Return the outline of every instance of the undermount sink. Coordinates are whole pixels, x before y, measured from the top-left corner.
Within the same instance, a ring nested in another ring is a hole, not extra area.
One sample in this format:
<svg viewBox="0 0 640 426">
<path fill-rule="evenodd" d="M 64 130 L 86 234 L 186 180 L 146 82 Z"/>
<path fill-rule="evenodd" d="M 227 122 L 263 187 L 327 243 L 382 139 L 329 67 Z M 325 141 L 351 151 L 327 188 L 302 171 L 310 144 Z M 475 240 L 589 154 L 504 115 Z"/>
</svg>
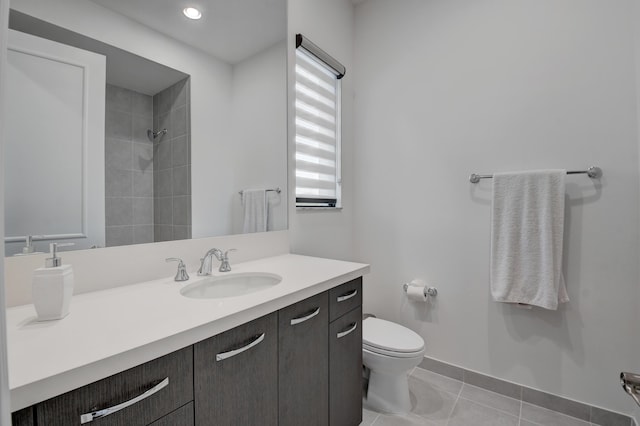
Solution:
<svg viewBox="0 0 640 426">
<path fill-rule="evenodd" d="M 179 292 L 185 297 L 202 299 L 207 298 L 224 298 L 240 296 L 256 292 L 270 288 L 280 283 L 282 279 L 279 275 L 267 273 L 236 273 L 226 275 L 212 276 L 186 286 Z"/>
</svg>

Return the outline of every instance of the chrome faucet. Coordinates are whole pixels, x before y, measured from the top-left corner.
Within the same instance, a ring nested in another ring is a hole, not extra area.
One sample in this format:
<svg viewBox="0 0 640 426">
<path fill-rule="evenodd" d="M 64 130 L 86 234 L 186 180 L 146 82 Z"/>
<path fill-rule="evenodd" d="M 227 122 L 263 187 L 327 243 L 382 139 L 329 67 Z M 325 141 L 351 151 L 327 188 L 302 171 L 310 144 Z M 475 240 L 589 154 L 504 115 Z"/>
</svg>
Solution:
<svg viewBox="0 0 640 426">
<path fill-rule="evenodd" d="M 189 280 L 189 276 L 186 270 L 186 267 L 182 259 L 178 258 L 169 258 L 165 259 L 166 262 L 177 261 L 178 265 L 177 272 L 174 278 L 174 281 L 179 282 L 185 281 Z"/>
<path fill-rule="evenodd" d="M 222 250 L 215 248 L 211 248 L 205 255 L 201 260 L 201 264 L 197 274 L 201 276 L 211 275 L 212 269 L 212 257 L 215 256 L 217 260 L 221 262 L 219 269 L 219 272 L 227 272 L 231 271 L 231 267 L 229 263 L 228 254 L 231 251 L 236 251 L 236 249 L 230 249 L 224 252 Z"/>
</svg>

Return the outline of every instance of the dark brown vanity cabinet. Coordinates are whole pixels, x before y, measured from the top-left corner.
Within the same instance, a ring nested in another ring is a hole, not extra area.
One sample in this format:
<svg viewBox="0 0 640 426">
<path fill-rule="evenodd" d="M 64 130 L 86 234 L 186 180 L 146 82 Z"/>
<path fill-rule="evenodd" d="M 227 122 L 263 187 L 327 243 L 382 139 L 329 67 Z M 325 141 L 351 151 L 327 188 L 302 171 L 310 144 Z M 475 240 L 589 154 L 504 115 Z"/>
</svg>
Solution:
<svg viewBox="0 0 640 426">
<path fill-rule="evenodd" d="M 279 310 L 278 317 L 279 342 L 278 346 L 279 364 L 278 368 L 279 372 L 279 426 L 328 426 L 329 404 L 329 388 L 328 317 L 328 291 Z"/>
<path fill-rule="evenodd" d="M 45 401 L 36 405 L 37 425 L 62 426 L 80 424 L 123 426 L 148 425 L 173 412 L 193 400 L 193 350 L 191 346 L 88 385 Z M 125 407 L 112 413 L 104 410 L 120 408 Z"/>
<path fill-rule="evenodd" d="M 278 424 L 278 362 L 277 311 L 194 345 L 194 365 L 196 373 L 194 377 L 195 401 L 195 424 L 200 425 L 232 426 L 243 425 L 254 425 L 269 426 Z"/>
<path fill-rule="evenodd" d="M 362 278 L 358 278 L 178 351 L 13 413 L 12 422 L 14 426 L 45 425 L 49 426 L 78 424 L 128 426 L 210 426 L 276 426 L 356 426 L 360 424 L 362 412 Z M 121 408 L 111 413 L 104 409 Z"/>
<path fill-rule="evenodd" d="M 12 413 L 12 418 L 11 418 L 13 426 L 34 426 L 34 407 L 28 407 L 26 408 Z"/>
</svg>

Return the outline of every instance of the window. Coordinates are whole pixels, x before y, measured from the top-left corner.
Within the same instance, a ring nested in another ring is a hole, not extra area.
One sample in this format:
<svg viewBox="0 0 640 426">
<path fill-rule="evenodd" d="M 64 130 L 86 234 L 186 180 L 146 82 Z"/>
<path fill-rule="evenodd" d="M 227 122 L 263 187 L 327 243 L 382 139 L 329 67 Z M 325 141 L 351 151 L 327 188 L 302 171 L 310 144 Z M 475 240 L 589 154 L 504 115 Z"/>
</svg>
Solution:
<svg viewBox="0 0 640 426">
<path fill-rule="evenodd" d="M 341 110 L 341 79 L 346 71 L 342 65 L 299 33 L 296 38 L 295 132 L 296 207 L 322 207 L 341 208 Z"/>
</svg>

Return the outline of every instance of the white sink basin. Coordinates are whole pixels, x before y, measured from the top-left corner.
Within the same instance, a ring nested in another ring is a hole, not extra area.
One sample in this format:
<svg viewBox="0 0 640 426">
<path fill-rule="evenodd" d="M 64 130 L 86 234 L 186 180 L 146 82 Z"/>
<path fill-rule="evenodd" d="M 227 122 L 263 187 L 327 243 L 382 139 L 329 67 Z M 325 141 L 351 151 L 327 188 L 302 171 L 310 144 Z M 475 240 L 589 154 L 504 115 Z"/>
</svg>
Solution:
<svg viewBox="0 0 640 426">
<path fill-rule="evenodd" d="M 191 298 L 224 298 L 240 296 L 256 292 L 270 288 L 280 283 L 282 279 L 279 275 L 267 273 L 237 273 L 225 275 L 212 276 L 186 286 L 180 291 L 183 296 Z"/>
</svg>

